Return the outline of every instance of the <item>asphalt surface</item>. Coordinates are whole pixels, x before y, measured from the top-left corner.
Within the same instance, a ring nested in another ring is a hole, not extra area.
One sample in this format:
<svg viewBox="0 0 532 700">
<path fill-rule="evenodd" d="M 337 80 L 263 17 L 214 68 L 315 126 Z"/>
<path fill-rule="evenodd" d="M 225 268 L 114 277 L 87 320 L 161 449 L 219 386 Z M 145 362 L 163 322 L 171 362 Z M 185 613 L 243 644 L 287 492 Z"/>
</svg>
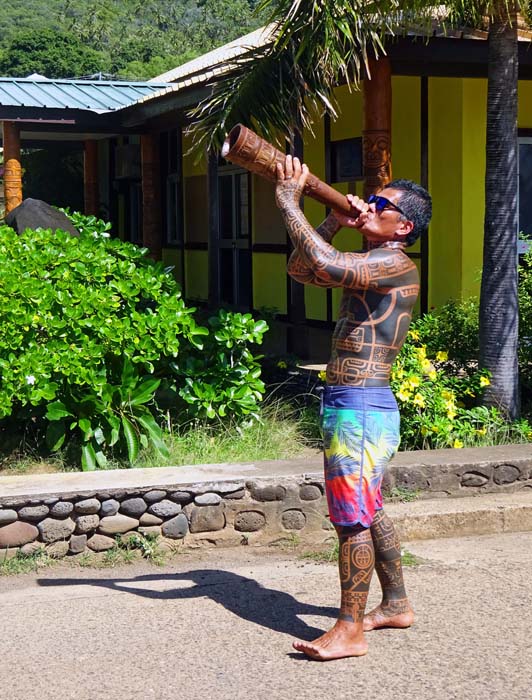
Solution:
<svg viewBox="0 0 532 700">
<path fill-rule="evenodd" d="M 318 698 L 353 698 L 459 700 L 530 700 L 532 696 L 532 584 L 532 532 L 410 542 L 405 547 L 424 562 L 404 570 L 417 621 L 411 629 L 368 632 L 369 650 L 367 657 L 322 663 L 311 661 L 291 650 L 292 637 L 311 639 L 333 624 L 338 599 L 336 566 L 300 559 L 299 552 L 246 547 L 180 554 L 161 569 L 142 562 L 113 569 L 92 569 L 58 566 L 32 574 L 0 578 L 0 697 L 4 700 L 128 700 L 136 697 L 155 700 Z M 375 577 L 370 603 L 378 602 L 378 589 Z"/>
</svg>

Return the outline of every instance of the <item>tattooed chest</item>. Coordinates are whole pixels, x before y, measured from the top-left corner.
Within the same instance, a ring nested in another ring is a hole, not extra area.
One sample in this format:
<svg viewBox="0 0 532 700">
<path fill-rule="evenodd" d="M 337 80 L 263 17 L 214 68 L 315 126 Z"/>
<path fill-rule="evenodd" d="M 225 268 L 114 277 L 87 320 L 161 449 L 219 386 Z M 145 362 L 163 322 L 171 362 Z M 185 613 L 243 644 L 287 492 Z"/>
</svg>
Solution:
<svg viewBox="0 0 532 700">
<path fill-rule="evenodd" d="M 340 309 L 340 316 L 333 335 L 332 354 L 327 369 L 327 382 L 333 384 L 346 384 L 376 386 L 387 385 L 392 365 L 406 336 L 417 291 L 404 288 L 399 288 L 380 293 L 374 290 L 363 292 L 345 292 Z"/>
</svg>

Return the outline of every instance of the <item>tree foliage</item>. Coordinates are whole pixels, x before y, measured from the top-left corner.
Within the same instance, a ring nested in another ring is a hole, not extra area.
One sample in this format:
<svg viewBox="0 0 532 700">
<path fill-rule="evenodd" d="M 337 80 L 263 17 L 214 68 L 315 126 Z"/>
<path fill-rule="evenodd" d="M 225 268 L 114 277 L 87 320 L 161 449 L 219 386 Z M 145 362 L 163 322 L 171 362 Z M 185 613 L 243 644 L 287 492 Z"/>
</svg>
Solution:
<svg viewBox="0 0 532 700">
<path fill-rule="evenodd" d="M 254 29 L 261 23 L 261 17 L 254 15 L 256 0 L 119 0 L 98 0 L 88 3 L 78 0 L 12 0 L 3 10 L 0 17 L 0 71 L 5 75 L 24 77 L 34 72 L 42 73 L 48 77 L 85 77 L 99 72 L 127 79 L 144 79 L 151 78 Z M 67 46 L 63 37 L 67 37 L 71 43 Z"/>
</svg>

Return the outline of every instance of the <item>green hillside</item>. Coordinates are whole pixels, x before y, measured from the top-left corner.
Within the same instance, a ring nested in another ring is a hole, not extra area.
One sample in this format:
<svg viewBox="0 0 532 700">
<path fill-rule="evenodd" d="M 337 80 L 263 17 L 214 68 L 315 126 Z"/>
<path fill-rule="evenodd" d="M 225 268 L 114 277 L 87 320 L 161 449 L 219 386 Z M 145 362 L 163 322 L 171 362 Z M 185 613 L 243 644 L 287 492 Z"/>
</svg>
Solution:
<svg viewBox="0 0 532 700">
<path fill-rule="evenodd" d="M 96 0 L 89 2 L 82 0 L 12 0 L 4 5 L 0 14 L 0 76 L 24 77 L 35 72 L 50 78 L 69 78 L 86 76 L 99 73 L 109 76 L 132 79 L 145 79 L 153 77 L 252 30 L 261 25 L 264 19 L 253 13 L 258 0 Z"/>
</svg>

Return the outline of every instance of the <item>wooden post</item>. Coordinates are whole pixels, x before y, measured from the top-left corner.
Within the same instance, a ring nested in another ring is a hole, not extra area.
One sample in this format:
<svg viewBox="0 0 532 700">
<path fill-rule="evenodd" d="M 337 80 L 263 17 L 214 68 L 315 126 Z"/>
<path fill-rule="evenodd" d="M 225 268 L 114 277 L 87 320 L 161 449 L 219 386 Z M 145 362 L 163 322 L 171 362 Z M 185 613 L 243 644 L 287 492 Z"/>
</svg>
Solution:
<svg viewBox="0 0 532 700">
<path fill-rule="evenodd" d="M 98 164 L 98 148 L 96 140 L 86 140 L 84 143 L 84 209 L 86 215 L 97 215 L 99 210 Z"/>
<path fill-rule="evenodd" d="M 377 59 L 369 59 L 369 65 L 371 77 L 363 79 L 364 115 L 364 127 L 362 136 L 363 152 L 364 198 L 386 185 L 392 179 L 391 170 L 391 110 L 392 100 L 391 77 L 391 67 L 389 58 L 383 57 Z"/>
<path fill-rule="evenodd" d="M 159 142 L 156 135 L 150 133 L 141 135 L 141 159 L 142 181 L 142 240 L 145 247 L 149 248 L 151 257 L 155 259 L 161 259 L 162 253 L 162 226 L 160 184 L 160 161 Z"/>
<path fill-rule="evenodd" d="M 6 215 L 22 203 L 22 175 L 20 149 L 20 135 L 19 126 L 12 122 L 3 121 L 3 128 L 4 178 L 4 188 L 5 210 Z"/>
</svg>

